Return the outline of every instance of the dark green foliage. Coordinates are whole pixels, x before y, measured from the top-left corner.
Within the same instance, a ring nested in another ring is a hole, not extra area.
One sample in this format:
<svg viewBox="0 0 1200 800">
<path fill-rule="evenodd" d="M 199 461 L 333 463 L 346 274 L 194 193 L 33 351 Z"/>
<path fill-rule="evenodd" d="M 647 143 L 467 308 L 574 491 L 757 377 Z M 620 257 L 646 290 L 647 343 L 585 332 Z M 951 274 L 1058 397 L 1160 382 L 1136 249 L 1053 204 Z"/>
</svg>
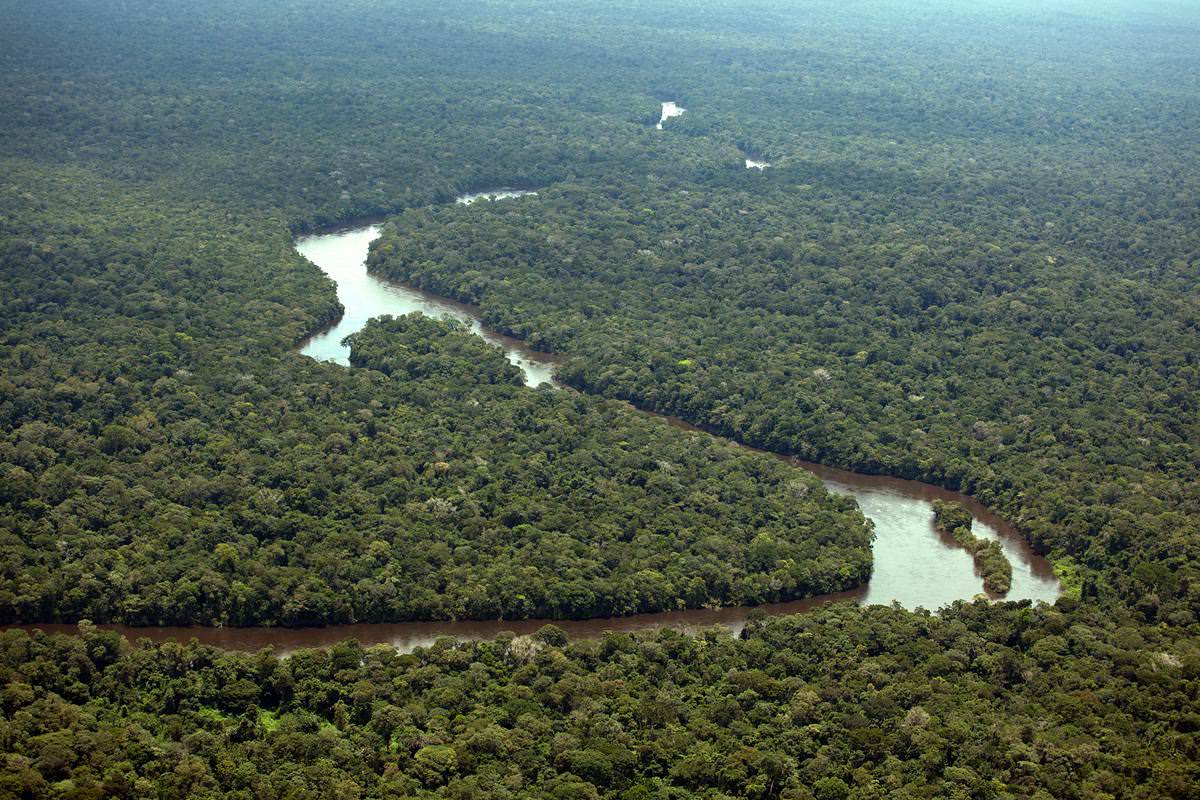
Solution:
<svg viewBox="0 0 1200 800">
<path fill-rule="evenodd" d="M 950 533 L 964 527 L 969 534 L 973 523 L 973 518 L 969 511 L 960 503 L 942 500 L 934 500 L 932 504 L 934 516 L 934 526 L 939 530 Z"/>
<path fill-rule="evenodd" d="M 467 616 L 603 616 L 711 603 L 757 603 L 861 584 L 869 573 L 868 531 L 844 500 L 806 491 L 815 484 L 803 475 L 633 415 L 627 408 L 573 396 L 480 386 L 515 379 L 499 355 L 461 337 L 452 341 L 449 359 L 410 360 L 390 380 L 379 371 L 319 365 L 287 351 L 339 313 L 330 282 L 292 252 L 289 233 L 354 215 L 448 200 L 460 189 L 502 183 L 536 187 L 576 175 L 643 169 L 669 152 L 644 121 L 654 98 L 627 84 L 590 91 L 578 50 L 550 47 L 527 75 L 520 44 L 498 51 L 506 67 L 474 69 L 463 59 L 501 44 L 484 9 L 455 15 L 453 27 L 437 4 L 386 8 L 369 2 L 311 16 L 306 5 L 218 3 L 199 14 L 186 3 L 11 10 L 20 23 L 3 34 L 13 69 L 0 116 L 0 620 L 121 620 L 132 624 L 310 624 Z M 394 373 L 398 350 L 363 339 L 361 358 Z M 721 163 L 717 152 L 700 143 L 686 172 Z M 319 80 L 296 79 L 320 56 Z M 543 109 L 583 104 L 560 119 Z"/>
<path fill-rule="evenodd" d="M 7 764 L 0 792 L 31 797 L 108 796 L 212 797 L 289 796 L 381 798 L 403 796 L 523 798 L 573 797 L 918 798 L 1189 798 L 1197 784 L 1200 654 L 1181 630 L 1142 627 L 1129 614 L 980 603 L 958 605 L 938 617 L 895 609 L 828 606 L 813 613 L 750 624 L 743 641 L 713 632 L 692 637 L 670 631 L 569 642 L 552 628 L 531 636 L 468 644 L 445 641 L 409 656 L 385 646 L 364 650 L 352 642 L 276 660 L 267 653 L 243 655 L 175 644 L 130 648 L 109 633 L 89 631 L 82 638 L 10 632 L 0 635 L 0 756 Z"/>
<path fill-rule="evenodd" d="M 294 356 L 216 357 L 189 335 L 170 332 L 170 317 L 160 322 L 162 349 L 156 364 L 75 355 L 58 390 L 48 390 L 35 367 L 25 371 L 14 403 L 7 459 L 13 472 L 8 524 L 42 538 L 6 540 L 0 614 L 9 620 L 91 619 L 135 623 L 296 624 L 426 618 L 571 617 L 616 615 L 702 605 L 760 603 L 850 588 L 864 581 L 870 572 L 869 531 L 850 501 L 823 492 L 816 480 L 769 458 L 677 430 L 614 403 L 565 392 L 528 390 L 500 351 L 450 324 L 419 318 L 376 322 L 354 338 L 354 371 Z M 43 407 L 36 421 L 19 410 L 37 402 Z M 38 361 L 50 368 L 54 358 L 47 349 Z M 184 289 L 172 301 L 182 306 L 189 299 Z"/>
<path fill-rule="evenodd" d="M 132 650 L 92 630 L 75 639 L 3 635 L 0 795 L 32 797 L 445 797 L 1179 798 L 1196 796 L 1200 540 L 1199 52 L 1195 11 L 1185 3 L 742 2 L 414 2 L 0 0 L 0 613 L 5 619 L 301 623 L 414 616 L 599 613 L 796 595 L 862 580 L 868 565 L 861 517 L 820 491 L 788 498 L 796 474 L 579 393 L 524 390 L 495 352 L 427 320 L 384 321 L 358 336 L 352 370 L 307 361 L 289 349 L 339 313 L 332 284 L 291 251 L 291 233 L 368 214 L 394 213 L 372 268 L 480 304 L 489 322 L 566 356 L 561 377 L 576 388 L 660 410 L 780 452 L 965 489 L 1005 515 L 1069 571 L 1074 598 L 1052 609 L 978 603 L 930 614 L 843 607 L 752 626 L 745 641 L 671 634 L 563 644 L 556 633 L 400 655 L 347 645 L 282 661 L 171 645 Z M 498 185 L 540 188 L 538 198 L 450 207 L 456 192 Z M 654 131 L 657 101 L 671 97 L 689 112 Z M 743 151 L 772 161 L 765 173 L 743 169 Z"/>
<path fill-rule="evenodd" d="M 935 528 L 951 536 L 972 554 L 976 567 L 983 578 L 985 590 L 996 595 L 1005 595 L 1011 587 L 1012 567 L 998 542 L 977 537 L 971 531 L 973 519 L 969 511 L 959 503 L 937 500 L 933 502 Z"/>
<path fill-rule="evenodd" d="M 1194 276 L 1183 264 L 1200 252 L 1193 227 L 1172 225 L 1152 253 L 1132 254 L 1112 243 L 1080 244 L 1079 218 L 1049 207 L 1036 218 L 1054 226 L 1031 238 L 1025 221 L 1006 213 L 1004 195 L 988 195 L 979 218 L 947 221 L 972 189 L 872 182 L 860 176 L 773 168 L 766 175 L 705 185 L 667 179 L 566 183 L 510 206 L 414 209 L 395 217 L 373 249 L 371 267 L 379 273 L 478 304 L 489 323 L 567 357 L 559 377 L 574 386 L 680 417 L 755 445 L 849 468 L 925 480 L 967 491 L 1009 516 L 1038 546 L 1100 574 L 1091 589 L 1130 599 L 1151 592 L 1199 612 L 1200 500 L 1195 444 L 1200 441 L 1196 372 L 1200 344 Z M 1173 577 L 1155 585 L 1130 578 L 1138 569 L 1161 566 Z M 1122 213 L 1102 197 L 1089 199 L 1089 215 Z M 1171 262 L 1172 247 L 1188 256 Z"/>
</svg>

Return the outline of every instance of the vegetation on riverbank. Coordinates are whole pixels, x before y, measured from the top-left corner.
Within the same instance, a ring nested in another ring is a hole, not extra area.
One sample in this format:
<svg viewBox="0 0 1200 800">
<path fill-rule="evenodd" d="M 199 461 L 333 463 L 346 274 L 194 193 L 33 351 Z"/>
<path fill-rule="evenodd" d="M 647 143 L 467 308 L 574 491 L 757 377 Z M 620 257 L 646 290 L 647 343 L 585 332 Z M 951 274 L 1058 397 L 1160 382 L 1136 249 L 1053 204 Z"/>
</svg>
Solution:
<svg viewBox="0 0 1200 800">
<path fill-rule="evenodd" d="M 329 53 L 288 10 L 225 2 L 198 16 L 186 5 L 89 10 L 92 28 L 81 34 L 70 5 L 12 12 L 23 24 L 3 34 L 14 73 L 2 89 L 0 219 L 4 276 L 0 334 L 0 621 L 96 620 L 135 624 L 297 625 L 432 618 L 611 615 L 719 603 L 755 603 L 854 586 L 870 573 L 869 535 L 861 514 L 802 473 L 653 423 L 614 403 L 478 384 L 508 380 L 498 354 L 436 374 L 395 376 L 314 363 L 288 350 L 339 313 L 332 283 L 292 251 L 289 232 L 364 213 L 452 199 L 459 190 L 488 185 L 541 185 L 569 174 L 623 170 L 657 156 L 629 145 L 646 133 L 639 117 L 656 104 L 616 89 L 595 95 L 587 112 L 552 120 L 543 109 L 562 104 L 579 86 L 517 80 L 517 51 L 500 74 L 444 61 L 447 46 L 487 51 L 487 30 L 448 32 L 439 24 L 377 19 L 381 8 L 349 4 L 327 18 L 321 34 L 354 43 L 364 19 L 411 30 L 407 54 L 420 65 L 395 71 L 375 32 L 360 41 L 377 61 L 372 69 L 351 51 L 312 85 L 290 82 L 312 53 Z M 60 42 L 84 35 L 104 43 L 83 49 Z M 259 36 L 280 43 L 273 60 L 261 53 Z M 717 157 L 698 144 L 696 166 Z M 233 25 L 210 42 L 211 27 Z M 386 354 L 364 339 L 372 358 Z"/>
<path fill-rule="evenodd" d="M 115 358 L 82 327 L 61 326 L 78 340 L 55 355 L 35 338 L 9 349 L 10 358 L 29 364 L 10 392 L 4 497 L 7 524 L 22 535 L 5 539 L 0 616 L 4 621 L 74 619 L 150 624 L 292 625 L 418 619 L 608 616 L 716 604 L 755 604 L 851 588 L 868 578 L 871 560 L 869 528 L 851 501 L 828 494 L 815 478 L 777 462 L 628 412 L 622 404 L 565 392 L 528 390 L 499 350 L 448 323 L 419 318 L 374 322 L 354 338 L 353 362 L 370 369 L 350 370 L 285 354 L 215 357 L 202 330 L 183 335 L 163 309 L 155 363 L 138 360 L 136 346 L 114 339 Z M 53 262 L 57 282 L 77 271 L 68 306 L 112 329 L 102 298 L 117 296 L 111 267 L 58 257 Z M 169 302 L 182 317 L 215 305 L 211 294 L 177 284 Z M 45 266 L 9 274 L 24 296 L 35 295 Z M 49 314 L 41 308 L 8 319 L 45 332 Z M 138 258 L 125 274 L 143 274 L 145 296 L 154 291 L 154 269 Z M 53 390 L 47 381 L 66 353 L 71 376 Z M 47 237 L 42 247 L 70 247 Z"/>
<path fill-rule="evenodd" d="M 292 251 L 291 232 L 377 213 L 395 213 L 371 266 L 480 305 L 489 322 L 567 355 L 562 377 L 577 388 L 651 407 L 761 446 L 851 468 L 937 482 L 976 495 L 1069 568 L 1071 595 L 1051 608 L 996 602 L 931 613 L 844 606 L 752 627 L 745 641 L 669 633 L 562 645 L 558 637 L 435 648 L 414 656 L 344 647 L 283 661 L 168 645 L 126 651 L 113 637 L 0 636 L 0 788 L 22 797 L 175 796 L 648 798 L 1191 798 L 1199 784 L 1200 332 L 1196 266 L 1200 262 L 1198 20 L 1188 4 L 987 3 L 693 2 L 462 3 L 357 1 L 2 1 L 0 109 L 0 605 L 5 619 L 292 623 L 518 611 L 540 602 L 631 610 L 689 598 L 691 562 L 672 566 L 668 543 L 698 560 L 704 588 L 731 600 L 818 584 L 803 566 L 855 581 L 862 571 L 862 517 L 813 488 L 797 506 L 780 466 L 649 426 L 601 400 L 518 389 L 500 361 L 461 362 L 476 344 L 419 322 L 384 322 L 359 338 L 356 370 L 314 363 L 289 349 L 338 313 L 334 286 Z M 522 202 L 422 209 L 468 189 L 501 185 L 546 187 Z M 664 97 L 690 109 L 660 132 L 652 127 Z M 746 171 L 741 152 L 761 153 L 773 167 Z M 811 554 L 809 530 L 831 540 Z"/>
<path fill-rule="evenodd" d="M 1011 587 L 1012 575 L 1012 565 L 1005 556 L 999 542 L 980 538 L 972 533 L 973 518 L 969 511 L 960 503 L 949 501 L 933 500 L 934 526 L 940 531 L 951 536 L 972 555 L 976 567 L 983 579 L 985 591 L 1001 596 L 1007 593 Z"/>
<path fill-rule="evenodd" d="M 959 797 L 1018 798 L 1185 798 L 1195 786 L 1197 750 L 1195 702 L 1200 653 L 1177 629 L 1143 626 L 1133 617 L 1066 604 L 1057 609 L 962 603 L 939 617 L 891 608 L 827 607 L 808 614 L 753 622 L 741 641 L 718 632 L 689 637 L 672 631 L 569 642 L 553 627 L 532 636 L 458 645 L 447 640 L 413 655 L 348 643 L 283 659 L 169 644 L 130 649 L 111 633 L 92 631 L 81 637 L 0 633 L 4 764 L 0 794 L 30 797 L 251 797 L 640 798 L 786 798 L 790 800 Z"/>
<path fill-rule="evenodd" d="M 930 191 L 914 181 L 781 169 L 719 188 L 680 180 L 625 179 L 561 184 L 511 207 L 411 209 L 393 218 L 373 247 L 369 266 L 378 273 L 479 305 L 488 323 L 566 357 L 558 376 L 567 384 L 682 418 L 749 444 L 855 470 L 919 479 L 968 492 L 1011 519 L 1039 548 L 1078 564 L 1084 595 L 1158 603 L 1193 618 L 1200 607 L 1200 497 L 1195 443 L 1200 441 L 1196 353 L 1200 353 L 1194 274 L 1171 253 L 1200 254 L 1195 228 L 1162 219 L 1159 237 L 1136 253 L 1081 229 L 1082 220 L 1121 212 L 1115 199 L 1026 197 L 1040 223 L 1037 237 L 1027 235 L 1028 221 L 1006 212 L 1003 192 L 979 198 L 970 184 Z M 994 211 L 964 220 L 952 209 L 971 203 Z M 1087 202 L 1091 210 L 1070 218 L 1072 205 Z M 796 190 L 801 174 L 811 190 Z"/>
</svg>

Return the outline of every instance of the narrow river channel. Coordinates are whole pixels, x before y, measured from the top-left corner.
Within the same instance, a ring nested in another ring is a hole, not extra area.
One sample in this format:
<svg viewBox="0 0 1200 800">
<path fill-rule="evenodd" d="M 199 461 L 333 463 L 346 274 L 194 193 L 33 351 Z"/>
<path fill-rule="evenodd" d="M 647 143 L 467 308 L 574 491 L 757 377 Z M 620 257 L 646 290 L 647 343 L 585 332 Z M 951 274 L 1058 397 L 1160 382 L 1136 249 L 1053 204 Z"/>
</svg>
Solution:
<svg viewBox="0 0 1200 800">
<path fill-rule="evenodd" d="M 1004 599 L 1054 602 L 1061 590 L 1049 561 L 1036 554 L 1016 530 L 970 497 L 920 482 L 848 472 L 771 454 L 821 478 L 830 491 L 855 497 L 863 513 L 875 523 L 874 566 L 870 583 L 853 591 L 758 607 L 770 614 L 801 613 L 831 600 L 850 600 L 865 604 L 899 604 L 910 609 L 921 607 L 933 610 L 959 599 L 970 599 L 984 591 L 970 554 L 932 527 L 932 500 L 943 499 L 961 501 L 975 516 L 975 534 L 999 541 L 1013 568 L 1012 588 Z M 467 323 L 473 332 L 503 349 L 509 360 L 524 370 L 527 385 L 554 384 L 555 357 L 529 349 L 522 342 L 486 329 L 474 308 L 368 274 L 365 263 L 370 243 L 380 235 L 379 225 L 371 224 L 301 237 L 295 248 L 337 283 L 338 296 L 346 312 L 331 328 L 313 335 L 299 351 L 316 359 L 348 366 L 348 350 L 341 341 L 364 326 L 367 320 L 385 314 L 398 315 L 418 311 L 436 317 L 450 317 Z M 132 639 L 187 641 L 194 637 L 203 643 L 238 650 L 255 650 L 272 645 L 280 655 L 302 648 L 327 646 L 351 637 L 366 646 L 385 643 L 407 652 L 447 636 L 463 639 L 489 639 L 504 631 L 532 633 L 549 620 L 495 620 L 344 625 L 303 629 L 267 628 L 207 628 L 98 626 L 117 630 Z M 739 632 L 753 608 L 694 609 L 690 610 L 581 621 L 553 621 L 573 637 L 595 637 L 609 631 L 631 632 L 668 626 L 693 630 L 719 624 Z M 665 423 L 703 437 L 710 435 L 684 422 L 651 414 Z M 459 202 L 474 202 L 489 194 L 498 200 L 523 194 L 508 192 L 462 195 Z M 74 625 L 32 625 L 20 627 L 75 631 Z"/>
<path fill-rule="evenodd" d="M 1035 554 L 1017 531 L 967 496 L 922 483 L 878 476 L 868 476 L 776 456 L 820 476 L 831 491 L 852 495 L 875 525 L 877 537 L 874 547 L 875 564 L 872 579 L 860 598 L 866 603 L 898 603 L 911 609 L 920 606 L 932 609 L 982 592 L 982 583 L 968 554 L 948 537 L 939 535 L 932 525 L 932 501 L 939 498 L 962 501 L 976 517 L 974 531 L 984 537 L 999 540 L 1014 568 L 1012 588 L 1005 599 L 1055 600 L 1060 590 L 1049 562 Z M 302 346 L 301 353 L 348 364 L 348 352 L 340 340 L 361 328 L 370 317 L 419 311 L 435 316 L 447 316 L 467 322 L 474 332 L 503 349 L 511 362 L 525 370 L 526 383 L 532 386 L 546 381 L 553 384 L 554 356 L 529 349 L 520 341 L 486 329 L 474 308 L 368 274 L 365 263 L 370 242 L 379 235 L 379 226 L 371 225 L 299 238 L 296 250 L 325 271 L 338 285 L 339 299 L 346 308 L 346 316 L 327 332 L 318 334 Z M 682 421 L 658 417 L 668 424 L 693 431 L 695 435 L 710 436 Z M 700 617 L 706 612 L 682 612 Z"/>
</svg>

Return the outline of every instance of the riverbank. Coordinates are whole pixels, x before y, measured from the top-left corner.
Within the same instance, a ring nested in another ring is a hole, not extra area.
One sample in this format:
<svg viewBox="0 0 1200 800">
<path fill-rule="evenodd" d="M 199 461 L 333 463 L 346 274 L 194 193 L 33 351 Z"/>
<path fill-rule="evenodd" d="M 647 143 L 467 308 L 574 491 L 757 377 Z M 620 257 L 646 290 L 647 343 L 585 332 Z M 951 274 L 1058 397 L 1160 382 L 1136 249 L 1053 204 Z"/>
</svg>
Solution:
<svg viewBox="0 0 1200 800">
<path fill-rule="evenodd" d="M 256 650 L 270 645 L 280 652 L 328 645 L 351 637 L 365 644 L 387 643 L 405 651 L 428 645 L 444 636 L 476 640 L 490 639 L 504 631 L 529 634 L 548 622 L 559 626 L 574 637 L 589 638 L 608 632 L 629 632 L 666 627 L 696 630 L 717 624 L 737 633 L 756 609 L 770 615 L 802 613 L 833 601 L 933 609 L 980 595 L 984 591 L 971 557 L 950 535 L 934 529 L 932 504 L 936 501 L 960 502 L 975 518 L 978 536 L 996 541 L 1014 566 L 1013 585 L 1006 599 L 1054 602 L 1061 590 L 1051 563 L 1037 555 L 1013 527 L 968 496 L 927 484 L 883 476 L 859 474 L 802 461 L 780 454 L 761 451 L 820 477 L 830 491 L 851 496 L 875 526 L 874 567 L 869 582 L 851 591 L 753 607 L 706 608 L 585 620 L 526 619 L 522 620 L 438 621 L 338 625 L 321 628 L 206 628 L 105 626 L 133 639 L 148 638 L 154 641 L 185 641 L 191 638 L 229 649 Z M 503 349 L 508 360 L 524 371 L 527 384 L 554 383 L 555 355 L 530 350 L 524 343 L 486 328 L 476 308 L 368 274 L 365 257 L 380 228 L 373 222 L 362 226 L 347 225 L 296 239 L 297 249 L 335 280 L 345 313 L 334 326 L 307 339 L 299 351 L 315 358 L 348 365 L 348 349 L 340 341 L 377 315 L 418 312 L 461 320 L 473 332 Z M 639 410 L 672 426 L 706 437 L 713 435 L 680 420 Z M 74 631 L 74 625 L 35 625 L 19 627 Z"/>
</svg>

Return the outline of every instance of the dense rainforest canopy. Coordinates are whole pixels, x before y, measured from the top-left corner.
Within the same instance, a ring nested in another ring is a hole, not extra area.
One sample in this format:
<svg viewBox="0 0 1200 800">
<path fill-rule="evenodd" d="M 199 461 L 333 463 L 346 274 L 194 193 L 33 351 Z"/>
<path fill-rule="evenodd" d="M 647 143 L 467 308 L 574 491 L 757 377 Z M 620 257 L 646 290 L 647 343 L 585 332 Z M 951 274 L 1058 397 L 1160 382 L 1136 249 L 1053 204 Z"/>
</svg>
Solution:
<svg viewBox="0 0 1200 800">
<path fill-rule="evenodd" d="M 889 608 L 837 606 L 753 624 L 739 641 L 717 631 L 689 637 L 673 631 L 568 642 L 559 629 L 469 645 L 446 640 L 413 655 L 400 655 L 386 644 L 365 651 L 354 642 L 277 659 L 268 651 L 246 655 L 172 643 L 132 649 L 115 634 L 86 629 L 81 639 L 11 631 L 0 635 L 6 769 L 0 789 L 10 796 L 124 797 L 501 798 L 816 798 L 1153 798 L 1194 796 L 1199 716 L 1193 712 L 1200 651 L 1190 642 L 1181 657 L 1174 633 L 1070 600 L 1056 608 L 964 603 L 937 616 Z"/>
<path fill-rule="evenodd" d="M 17 797 L 816 797 L 1194 797 L 1200 784 L 1200 451 L 1200 14 L 1177 2 L 672 2 L 418 2 L 0 0 L 0 472 L 0 620 L 285 624 L 462 616 L 579 616 L 802 596 L 861 583 L 870 571 L 870 528 L 855 507 L 784 464 L 665 427 L 617 400 L 672 414 L 742 441 L 832 464 L 959 487 L 1003 513 L 1070 575 L 1075 591 L 1052 608 L 981 602 L 930 612 L 843 606 L 751 626 L 743 636 L 662 634 L 565 643 L 557 632 L 399 654 L 346 646 L 282 659 L 171 645 L 136 648 L 86 626 L 80 638 L 9 632 L 0 637 L 0 792 Z M 500 355 L 453 326 L 417 317 L 380 320 L 353 338 L 352 369 L 312 362 L 293 348 L 340 313 L 333 284 L 291 249 L 294 233 L 389 214 L 370 269 L 480 305 L 488 322 L 565 357 L 559 377 L 577 390 L 526 389 Z M 504 185 L 539 190 L 518 202 L 453 206 L 457 192 Z M 688 109 L 655 130 L 663 99 Z"/>
<path fill-rule="evenodd" d="M 948 219 L 974 188 L 931 192 L 912 182 L 868 194 L 856 180 L 798 190 L 788 169 L 773 166 L 762 175 L 744 169 L 718 191 L 689 181 L 634 179 L 629 183 L 563 182 L 519 203 L 410 209 L 394 219 L 372 251 L 371 269 L 481 306 L 488 321 L 541 347 L 570 356 L 558 374 L 566 383 L 678 416 L 759 446 L 853 469 L 917 478 L 965 490 L 1007 513 L 1035 543 L 1104 574 L 1098 590 L 1181 598 L 1193 613 L 1199 611 L 1200 501 L 1195 443 L 1200 442 L 1200 308 L 1194 262 L 1166 263 L 1163 252 L 1131 253 L 1081 245 L 1071 202 L 1023 220 L 1004 215 L 1002 194 L 977 199 L 981 221 Z M 1200 252 L 1194 229 L 1180 228 L 1180 243 Z"/>
<path fill-rule="evenodd" d="M 870 575 L 869 533 L 862 515 L 800 471 L 672 430 L 614 403 L 525 391 L 491 347 L 459 343 L 443 354 L 446 364 L 418 375 L 395 361 L 417 341 L 380 343 L 381 329 L 363 334 L 356 362 L 379 370 L 347 370 L 288 352 L 297 341 L 338 314 L 332 284 L 294 254 L 278 208 L 266 216 L 255 208 L 272 196 L 287 204 L 292 191 L 270 191 L 271 180 L 213 173 L 250 145 L 210 133 L 199 117 L 146 116 L 140 91 L 127 86 L 128 98 L 95 113 L 135 115 L 118 123 L 42 111 L 6 115 L 14 148 L 44 148 L 63 135 L 62 149 L 11 159 L 3 220 L 5 266 L 3 355 L 8 364 L 0 398 L 3 528 L 0 532 L 0 621 L 87 620 L 136 624 L 305 624 L 466 617 L 583 617 L 790 599 L 849 588 Z M 512 162 L 500 173 L 467 167 L 497 158 L 495 121 L 475 103 L 452 135 L 464 140 L 455 184 L 403 170 L 404 156 L 391 154 L 375 169 L 415 188 L 379 190 L 391 202 L 434 202 L 521 171 L 534 183 L 555 180 L 586 152 L 560 153 L 548 166 L 524 144 L 549 98 L 533 95 L 522 112 L 498 102 L 495 113 L 508 115 Z M 440 123 L 417 121 L 449 88 L 424 81 L 418 93 L 395 83 L 375 99 L 404 104 L 407 133 L 397 138 L 392 124 L 380 140 L 435 170 L 448 141 Z M 322 89 L 302 103 L 270 110 L 251 97 L 228 117 L 274 127 L 291 118 L 291 158 L 325 133 L 309 114 L 328 100 Z M 324 168 L 299 175 L 337 187 L 333 196 L 287 212 L 295 229 L 380 209 L 343 202 L 344 171 Z M 176 64 L 171 97 L 213 77 L 200 61 Z M 109 68 L 141 66 L 132 74 L 93 78 L 103 92 L 146 80 L 144 63 L 130 55 Z M 595 148 L 596 142 L 549 127 L 542 138 L 547 147 Z M 69 157 L 107 130 L 108 158 Z M 254 160 L 294 162 L 261 141 Z M 409 335 L 449 342 L 426 324 Z M 608 121 L 640 134 L 641 119 Z M 421 46 L 438 52 L 446 43 L 437 34 Z M 26 90 L 50 79 L 39 69 Z M 259 64 L 272 87 L 282 77 Z M 135 160 L 137 175 L 115 176 Z M 496 91 L 492 80 L 469 91 Z M 370 106 L 365 121 L 385 112 Z"/>
</svg>

